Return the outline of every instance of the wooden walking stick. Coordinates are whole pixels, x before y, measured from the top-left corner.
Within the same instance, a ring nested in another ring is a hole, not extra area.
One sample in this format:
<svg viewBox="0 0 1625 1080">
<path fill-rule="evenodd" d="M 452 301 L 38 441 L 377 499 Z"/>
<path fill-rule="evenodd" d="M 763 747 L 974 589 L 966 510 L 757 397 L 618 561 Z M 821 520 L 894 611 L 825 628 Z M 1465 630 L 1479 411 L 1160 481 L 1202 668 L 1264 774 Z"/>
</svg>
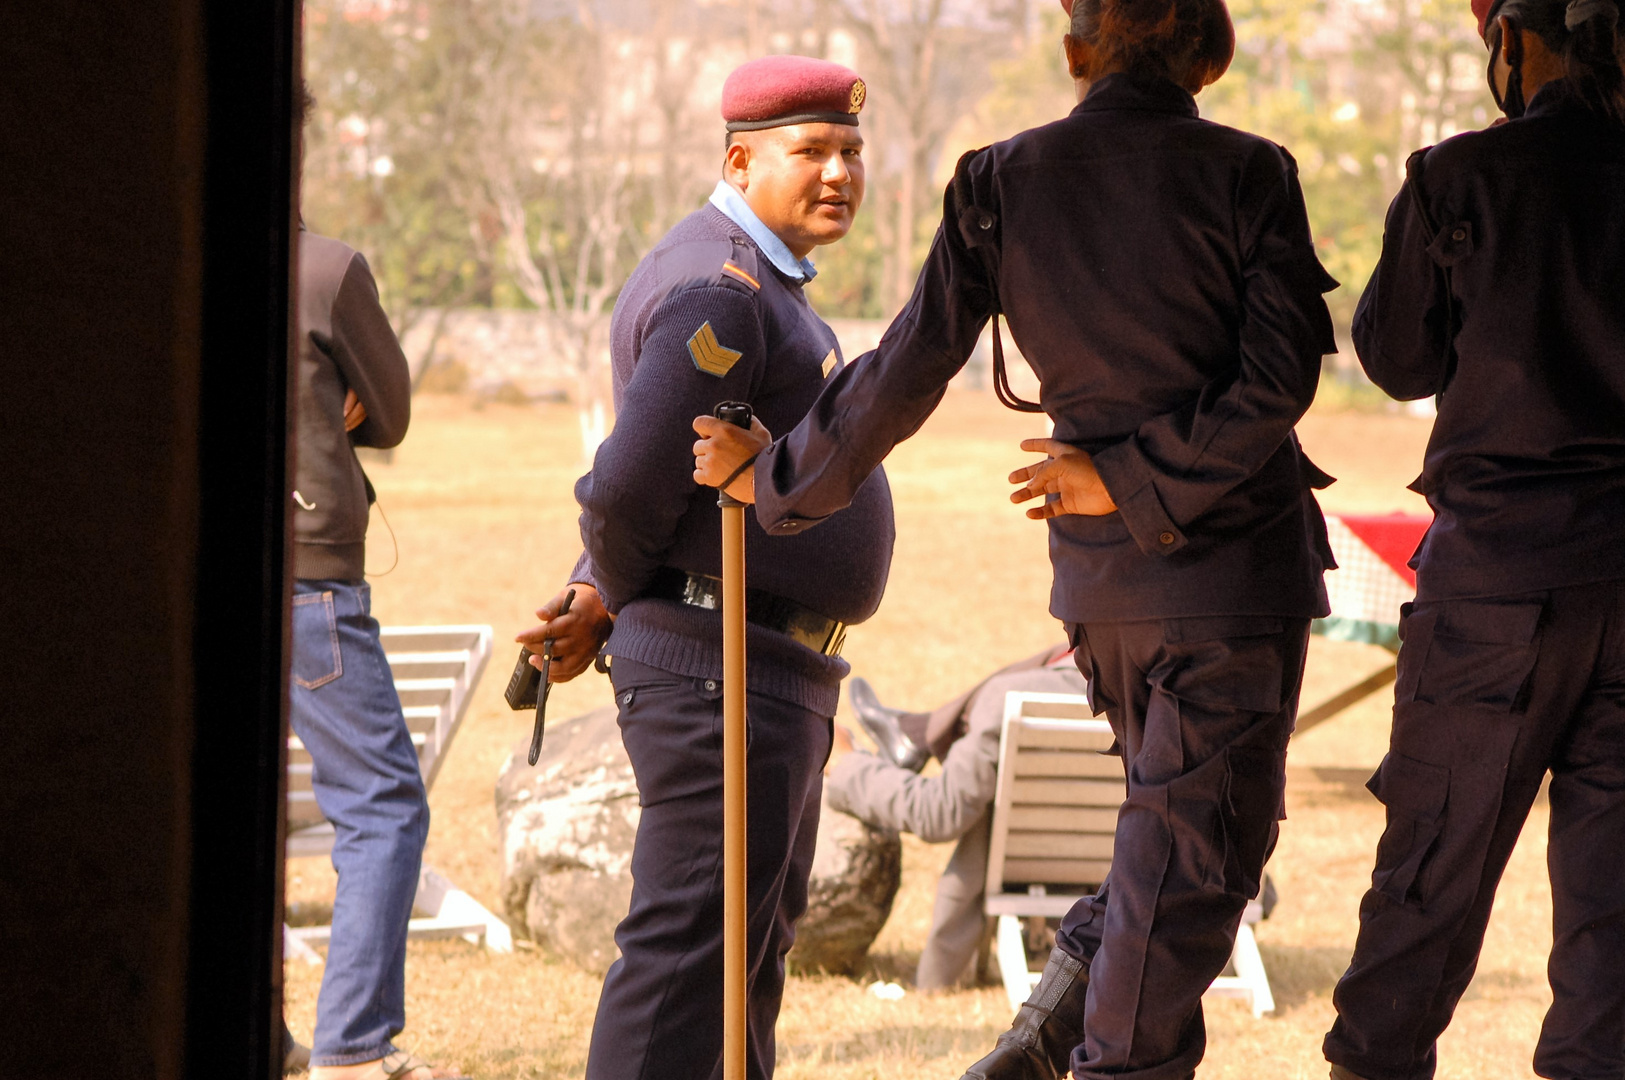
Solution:
<svg viewBox="0 0 1625 1080">
<path fill-rule="evenodd" d="M 722 517 L 723 639 L 723 695 L 724 911 L 723 1080 L 745 1080 L 747 1056 L 746 959 L 746 739 L 745 504 L 718 490 Z M 727 401 L 715 407 L 715 417 L 749 430 L 753 412 L 748 404 Z"/>
</svg>

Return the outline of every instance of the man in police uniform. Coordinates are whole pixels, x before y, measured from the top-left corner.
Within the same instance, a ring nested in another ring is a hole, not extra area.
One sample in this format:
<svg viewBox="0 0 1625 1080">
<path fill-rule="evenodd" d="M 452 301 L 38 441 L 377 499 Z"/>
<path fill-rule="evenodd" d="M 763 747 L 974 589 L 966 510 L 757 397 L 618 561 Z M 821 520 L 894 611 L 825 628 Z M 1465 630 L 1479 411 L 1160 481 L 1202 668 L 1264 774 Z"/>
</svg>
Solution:
<svg viewBox="0 0 1625 1080">
<path fill-rule="evenodd" d="M 1427 496 L 1436 518 L 1413 560 L 1419 591 L 1404 613 L 1390 749 L 1370 786 L 1388 812 L 1352 958 L 1333 995 L 1338 1017 L 1323 1046 L 1336 1080 L 1427 1080 L 1436 1074 L 1438 1041 L 1474 974 L 1498 884 L 1548 771 L 1553 922 L 1548 974 L 1553 996 L 1533 1056 L 1534 1073 L 1559 1080 L 1625 1077 L 1625 628 L 1625 205 L 1625 90 L 1617 0 L 1474 0 L 1472 7 L 1490 55 L 1490 85 L 1508 120 L 1416 153 L 1388 215 L 1382 257 L 1356 312 L 1353 341 L 1372 381 L 1401 400 L 1438 395 L 1438 412 L 1416 489 Z"/>
<path fill-rule="evenodd" d="M 614 619 L 607 645 L 625 745 L 634 767 L 642 810 L 634 852 L 632 908 L 616 932 L 621 957 L 606 975 L 586 1071 L 590 1080 L 709 1079 L 720 1066 L 722 1000 L 722 896 L 720 518 L 715 493 L 691 478 L 692 417 L 731 399 L 752 405 L 758 430 L 786 430 L 798 423 L 842 363 L 835 334 L 813 311 L 802 289 L 816 272 L 807 254 L 846 235 L 865 192 L 858 117 L 866 90 L 853 71 L 824 61 L 788 56 L 760 59 L 735 70 L 724 86 L 722 107 L 729 133 L 722 179 L 707 206 L 678 223 L 635 270 L 618 299 L 611 330 L 617 424 L 577 488 L 585 553 L 571 579 L 577 594 L 571 613 L 556 618 L 558 599 L 538 613 L 545 623 L 520 638 L 533 646 L 552 636 L 562 678 L 585 668 Z M 748 525 L 748 1072 L 759 1080 L 773 1073 L 775 1025 L 795 923 L 805 909 L 832 721 L 847 664 L 837 657 L 846 625 L 864 620 L 878 607 L 888 572 L 894 533 L 889 488 L 879 468 L 865 477 L 849 511 L 813 536 L 771 539 L 754 521 Z"/>
<path fill-rule="evenodd" d="M 1303 457 L 1292 429 L 1312 400 L 1333 335 L 1322 293 L 1334 284 L 1317 262 L 1293 159 L 1270 141 L 1201 120 L 1193 95 L 1225 72 L 1235 36 L 1223 0 L 1065 0 L 1072 23 L 1064 44 L 1081 102 L 1069 116 L 966 157 L 945 200 L 944 218 L 913 296 L 874 351 L 836 376 L 803 422 L 773 445 L 717 426 L 696 458 L 699 478 L 718 485 L 755 452 L 761 456 L 728 492 L 755 498 L 758 518 L 775 536 L 813 535 L 835 522 L 866 472 L 923 423 L 994 313 L 1003 311 L 1041 381 L 1041 406 L 1054 422 L 1054 437 L 1022 444 L 1048 459 L 1015 472 L 1016 502 L 1046 498 L 1029 516 L 1048 520 L 1055 579 L 1050 611 L 1066 623 L 1096 711 L 1105 711 L 1123 753 L 1127 784 L 1108 882 L 1066 914 L 1041 982 L 997 1047 L 966 1074 L 974 1080 L 1052 1080 L 1069 1069 L 1078 1080 L 1188 1080 L 1204 1054 L 1201 996 L 1227 962 L 1246 903 L 1258 894 L 1283 807 L 1286 746 L 1294 723 L 1310 620 L 1328 610 L 1320 576 L 1330 554 L 1312 488 L 1330 482 Z"/>
</svg>

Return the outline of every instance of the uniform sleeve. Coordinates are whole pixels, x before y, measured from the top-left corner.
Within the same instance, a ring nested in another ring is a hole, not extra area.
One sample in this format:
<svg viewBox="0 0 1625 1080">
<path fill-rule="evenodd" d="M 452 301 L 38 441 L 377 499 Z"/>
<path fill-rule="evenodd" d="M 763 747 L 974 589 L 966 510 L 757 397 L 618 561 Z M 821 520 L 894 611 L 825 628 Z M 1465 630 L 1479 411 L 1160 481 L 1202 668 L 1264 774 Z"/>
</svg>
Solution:
<svg viewBox="0 0 1625 1080">
<path fill-rule="evenodd" d="M 585 584 L 597 589 L 597 583 L 592 571 L 591 560 L 587 553 L 583 551 L 574 567 L 570 573 L 568 580 L 570 584 Z"/>
<path fill-rule="evenodd" d="M 1210 384 L 1187 406 L 1146 420 L 1131 437 L 1095 453 L 1094 462 L 1131 535 L 1146 554 L 1169 555 L 1186 545 L 1185 528 L 1231 491 L 1254 475 L 1280 448 L 1315 397 L 1323 355 L 1337 350 L 1323 293 L 1336 285 L 1317 260 L 1294 164 L 1284 151 L 1270 150 L 1266 162 L 1270 173 L 1248 185 L 1262 194 L 1257 213 L 1241 217 L 1254 222 L 1242 238 L 1242 318 L 1239 329 L 1239 367 L 1233 376 Z"/>
<path fill-rule="evenodd" d="M 1419 208 L 1422 155 L 1413 156 L 1407 180 L 1388 211 L 1380 260 L 1358 304 L 1353 325 L 1353 339 L 1362 366 L 1375 385 L 1399 400 L 1418 399 L 1442 392 L 1448 373 L 1450 344 L 1447 287 L 1443 271 L 1428 251 L 1435 239 Z"/>
<path fill-rule="evenodd" d="M 723 286 L 692 287 L 669 295 L 649 318 L 631 379 L 626 383 L 612 434 L 599 446 L 591 471 L 575 485 L 586 562 L 609 611 L 616 612 L 646 589 L 655 571 L 664 565 L 680 521 L 696 497 L 715 499 L 715 493 L 693 481 L 693 418 L 728 400 L 751 400 L 761 380 L 766 352 L 754 297 Z"/>
<path fill-rule="evenodd" d="M 411 381 L 407 360 L 381 306 L 376 283 L 364 258 L 358 253 L 353 256 L 333 301 L 330 350 L 348 388 L 354 391 L 367 412 L 366 420 L 349 434 L 354 445 L 382 448 L 394 447 L 404 439 L 410 418 Z"/>
<path fill-rule="evenodd" d="M 848 506 L 859 487 L 894 447 L 917 431 L 940 401 L 949 382 L 969 358 L 992 309 L 992 299 L 983 266 L 960 235 L 951 194 L 945 200 L 945 214 L 909 303 L 891 324 L 876 349 L 843 368 L 829 382 L 803 421 L 758 458 L 755 485 L 757 519 L 770 534 L 793 534 Z"/>
</svg>

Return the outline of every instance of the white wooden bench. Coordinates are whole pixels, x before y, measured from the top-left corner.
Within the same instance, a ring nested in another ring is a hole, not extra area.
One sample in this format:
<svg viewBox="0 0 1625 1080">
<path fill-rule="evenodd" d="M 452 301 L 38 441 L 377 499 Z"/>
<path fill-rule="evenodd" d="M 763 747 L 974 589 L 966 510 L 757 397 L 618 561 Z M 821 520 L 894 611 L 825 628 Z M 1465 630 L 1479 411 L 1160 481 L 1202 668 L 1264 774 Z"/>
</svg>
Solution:
<svg viewBox="0 0 1625 1080">
<path fill-rule="evenodd" d="M 1102 884 L 1110 868 L 1118 813 L 1126 794 L 1121 759 L 1104 754 L 1114 739 L 1107 721 L 1094 718 L 1084 696 L 1013 691 L 1007 694 L 990 843 L 985 911 L 997 920 L 996 955 L 1012 1010 L 1026 1000 L 1041 976 L 1029 970 L 1020 919 L 1027 917 L 1059 918 Z M 1263 916 L 1258 900 L 1248 904 L 1230 962 L 1234 973 L 1217 977 L 1208 994 L 1248 998 L 1255 1017 L 1274 1010 L 1273 997 L 1251 926 Z"/>
<path fill-rule="evenodd" d="M 381 628 L 381 638 L 419 762 L 426 789 L 431 787 L 491 656 L 493 632 L 489 625 Z M 414 940 L 461 937 L 500 952 L 512 951 L 512 936 L 507 924 L 427 864 L 421 870 L 414 908 L 423 915 L 410 921 L 408 936 Z M 286 858 L 329 856 L 334 842 L 334 827 L 323 819 L 311 789 L 311 756 L 297 737 L 289 736 Z M 327 926 L 285 927 L 286 955 L 321 962 L 311 946 L 327 944 L 331 928 Z"/>
</svg>

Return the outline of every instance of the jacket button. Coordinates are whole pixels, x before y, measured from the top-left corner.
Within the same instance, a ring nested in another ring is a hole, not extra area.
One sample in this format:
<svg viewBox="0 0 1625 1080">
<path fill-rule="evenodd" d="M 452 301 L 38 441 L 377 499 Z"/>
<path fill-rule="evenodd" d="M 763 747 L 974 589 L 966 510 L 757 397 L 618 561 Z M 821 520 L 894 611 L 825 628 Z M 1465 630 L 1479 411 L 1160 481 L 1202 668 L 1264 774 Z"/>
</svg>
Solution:
<svg viewBox="0 0 1625 1080">
<path fill-rule="evenodd" d="M 978 220 L 979 227 L 983 230 L 988 230 L 992 228 L 994 224 L 994 219 L 988 215 L 984 215 Z"/>
<path fill-rule="evenodd" d="M 716 691 L 718 683 L 714 680 L 706 680 L 704 686 L 707 691 Z"/>
<path fill-rule="evenodd" d="M 1467 240 L 1467 232 L 1465 228 L 1456 228 L 1452 234 L 1452 239 L 1457 242 L 1461 242 Z"/>
<path fill-rule="evenodd" d="M 1176 538 L 1173 532 L 1169 531 L 1164 531 L 1159 536 L 1159 542 L 1164 546 L 1173 544 Z"/>
</svg>

